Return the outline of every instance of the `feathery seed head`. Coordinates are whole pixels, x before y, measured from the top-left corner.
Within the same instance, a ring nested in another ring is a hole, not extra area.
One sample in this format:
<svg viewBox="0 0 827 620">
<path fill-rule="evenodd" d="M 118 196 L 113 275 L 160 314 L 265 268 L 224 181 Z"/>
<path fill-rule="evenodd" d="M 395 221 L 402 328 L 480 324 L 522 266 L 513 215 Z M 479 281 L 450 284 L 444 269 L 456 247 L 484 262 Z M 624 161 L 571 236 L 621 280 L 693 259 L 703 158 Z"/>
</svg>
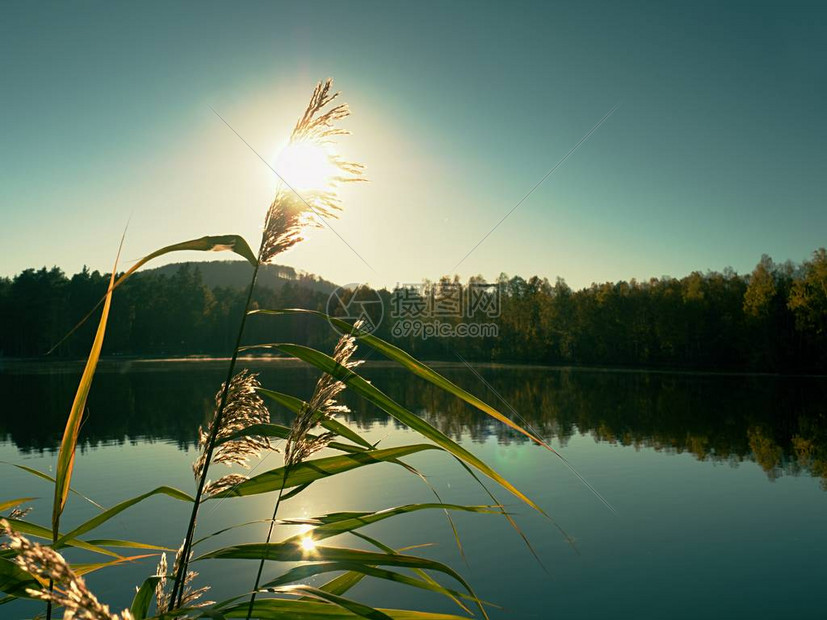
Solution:
<svg viewBox="0 0 827 620">
<path fill-rule="evenodd" d="M 52 580 L 54 586 L 51 592 L 47 590 L 28 589 L 27 593 L 31 596 L 45 601 L 51 601 L 53 605 L 64 607 L 64 620 L 133 620 L 129 609 L 117 614 L 110 613 L 108 606 L 101 603 L 87 587 L 83 579 L 73 571 L 62 555 L 49 547 L 32 542 L 12 529 L 8 521 L 3 518 L 0 522 L 0 533 L 9 538 L 8 547 L 17 553 L 13 560 L 21 569 L 43 582 Z"/>
<path fill-rule="evenodd" d="M 305 460 L 314 453 L 322 449 L 336 436 L 328 432 L 311 437 L 310 432 L 325 420 L 341 413 L 346 413 L 350 410 L 346 406 L 337 404 L 336 398 L 346 387 L 344 383 L 326 372 L 318 380 L 311 398 L 295 418 L 285 448 L 285 462 L 288 466 L 297 464 Z M 363 361 L 350 359 L 357 348 L 355 336 L 344 334 L 339 340 L 334 350 L 333 359 L 341 365 L 350 370 L 358 366 Z M 362 322 L 358 320 L 354 327 L 354 332 L 358 332 Z"/>
<path fill-rule="evenodd" d="M 22 520 L 32 511 L 32 507 L 28 507 L 24 508 L 14 508 L 9 514 L 7 518 L 11 519 Z"/>
<path fill-rule="evenodd" d="M 155 593 L 157 610 L 159 615 L 169 611 L 171 594 L 167 589 L 168 575 L 166 554 L 162 554 L 159 564 L 156 570 L 156 575 L 161 577 L 156 587 Z M 181 607 L 203 607 L 213 604 L 213 601 L 198 601 L 210 588 L 209 586 L 193 589 L 192 582 L 199 573 L 193 571 L 188 571 L 184 580 L 184 587 L 181 602 Z M 177 551 L 171 575 L 177 574 L 182 559 L 183 543 Z"/>
<path fill-rule="evenodd" d="M 215 424 L 221 422 L 216 432 L 216 441 L 221 442 L 238 431 L 253 425 L 269 423 L 269 412 L 257 391 L 260 386 L 257 375 L 243 369 L 231 379 L 222 418 L 218 421 L 216 416 L 221 404 L 221 399 L 226 385 L 222 384 L 215 397 L 216 406 L 210 429 L 199 428 L 199 447 L 201 454 L 193 465 L 194 473 L 197 479 L 203 474 L 206 457 L 206 446 Z M 249 458 L 258 456 L 260 452 L 271 447 L 267 437 L 245 436 L 218 444 L 214 450 L 212 458 L 213 463 L 237 464 L 247 468 Z"/>
<path fill-rule="evenodd" d="M 157 611 L 158 614 L 163 613 L 167 608 L 169 604 L 169 595 L 166 591 L 166 585 L 167 581 L 168 569 L 166 553 L 162 553 L 155 575 L 160 577 L 160 579 L 156 585 L 155 592 Z"/>
<path fill-rule="evenodd" d="M 261 254 L 261 263 L 268 263 L 278 254 L 285 251 L 302 240 L 301 231 L 307 225 L 321 225 L 317 218 L 333 218 L 342 207 L 335 189 L 340 183 L 364 181 L 364 167 L 360 164 L 344 160 L 329 149 L 335 137 L 350 133 L 336 124 L 351 114 L 346 103 L 324 110 L 340 93 L 332 91 L 332 78 L 316 85 L 306 110 L 293 129 L 288 148 L 316 149 L 321 152 L 329 173 L 319 187 L 297 188 L 288 177 L 280 184 L 275 197 L 266 215 Z"/>
<path fill-rule="evenodd" d="M 214 482 L 208 481 L 204 489 L 205 498 L 233 488 L 250 479 L 246 476 L 237 474 L 229 474 L 220 478 Z"/>
</svg>

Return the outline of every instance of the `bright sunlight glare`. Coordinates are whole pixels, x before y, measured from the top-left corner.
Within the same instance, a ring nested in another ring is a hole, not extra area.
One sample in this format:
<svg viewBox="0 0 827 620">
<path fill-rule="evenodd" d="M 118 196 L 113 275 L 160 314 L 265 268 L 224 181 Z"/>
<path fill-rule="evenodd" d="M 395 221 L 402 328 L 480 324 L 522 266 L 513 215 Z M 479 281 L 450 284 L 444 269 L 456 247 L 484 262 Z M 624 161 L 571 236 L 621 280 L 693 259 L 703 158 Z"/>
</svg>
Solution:
<svg viewBox="0 0 827 620">
<path fill-rule="evenodd" d="M 327 187 L 337 170 L 330 159 L 331 155 L 323 146 L 309 142 L 296 142 L 288 145 L 280 154 L 276 162 L 275 168 L 279 175 L 292 187 L 298 191 L 305 190 L 321 190 Z"/>
<path fill-rule="evenodd" d="M 316 544 L 314 540 L 309 536 L 307 536 L 301 539 L 301 546 L 303 551 L 308 553 L 313 552 L 316 548 Z"/>
</svg>

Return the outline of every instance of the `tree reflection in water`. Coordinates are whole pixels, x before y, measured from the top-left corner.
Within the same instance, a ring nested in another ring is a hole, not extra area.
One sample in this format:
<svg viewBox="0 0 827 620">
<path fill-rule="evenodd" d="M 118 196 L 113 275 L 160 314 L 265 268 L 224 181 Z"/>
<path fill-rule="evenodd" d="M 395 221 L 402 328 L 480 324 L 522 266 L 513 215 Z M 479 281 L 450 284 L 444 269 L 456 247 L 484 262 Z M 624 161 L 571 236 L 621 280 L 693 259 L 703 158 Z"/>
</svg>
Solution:
<svg viewBox="0 0 827 620">
<path fill-rule="evenodd" d="M 447 377 L 505 411 L 515 410 L 547 440 L 556 440 L 563 446 L 576 433 L 591 435 L 596 441 L 676 453 L 691 453 L 699 459 L 736 464 L 747 459 L 760 465 L 771 480 L 783 475 L 808 474 L 819 477 L 827 490 L 827 378 L 717 375 L 486 366 L 476 368 L 485 382 L 463 367 L 439 368 Z M 211 393 L 222 372 L 220 362 L 164 362 L 110 363 L 97 376 L 80 442 L 81 451 L 103 443 L 148 440 L 172 440 L 185 450 L 195 442 L 197 429 L 212 409 Z M 55 451 L 81 368 L 70 365 L 25 365 L 0 371 L 0 392 L 5 396 L 0 418 L 0 437 L 13 443 L 22 453 Z M 425 382 L 383 364 L 367 364 L 363 373 L 384 387 L 386 392 L 453 438 L 482 442 L 492 437 L 503 444 L 526 442 L 523 438 Z M 297 394 L 310 395 L 317 376 L 314 371 L 288 362 L 254 362 L 251 366 L 271 384 Z M 342 399 L 353 411 L 347 418 L 359 427 L 396 424 L 385 415 L 346 391 Z M 274 421 L 287 421 L 287 413 L 271 407 Z"/>
</svg>

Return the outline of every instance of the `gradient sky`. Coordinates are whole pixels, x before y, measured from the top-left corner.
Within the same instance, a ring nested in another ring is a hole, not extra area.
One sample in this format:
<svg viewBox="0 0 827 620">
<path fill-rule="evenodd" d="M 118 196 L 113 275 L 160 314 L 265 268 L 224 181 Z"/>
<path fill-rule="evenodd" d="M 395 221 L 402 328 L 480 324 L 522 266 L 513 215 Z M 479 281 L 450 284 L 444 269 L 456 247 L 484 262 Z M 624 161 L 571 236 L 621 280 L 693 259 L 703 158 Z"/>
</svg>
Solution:
<svg viewBox="0 0 827 620">
<path fill-rule="evenodd" d="M 209 110 L 211 105 L 270 162 L 303 108 L 315 82 L 330 75 L 353 110 L 342 152 L 367 165 L 371 183 L 347 188 L 344 213 L 332 226 L 372 267 L 368 267 L 329 230 L 318 230 L 277 261 L 337 281 L 391 285 L 445 275 L 615 104 L 619 109 L 456 270 L 461 276 L 512 274 L 563 277 L 575 288 L 598 282 L 732 268 L 748 273 L 763 253 L 799 262 L 827 243 L 827 122 L 827 3 L 749 2 L 618 3 L 340 2 L 330 3 L 4 3 L 0 9 L 0 70 L 2 74 L 0 162 L 0 275 L 10 276 L 29 266 L 57 265 L 72 274 L 84 266 L 109 271 L 123 227 L 131 220 L 121 266 L 163 245 L 208 234 L 241 233 L 257 248 L 262 220 L 276 183 L 275 175 Z M 178 254 L 166 262 L 225 256 Z"/>
</svg>

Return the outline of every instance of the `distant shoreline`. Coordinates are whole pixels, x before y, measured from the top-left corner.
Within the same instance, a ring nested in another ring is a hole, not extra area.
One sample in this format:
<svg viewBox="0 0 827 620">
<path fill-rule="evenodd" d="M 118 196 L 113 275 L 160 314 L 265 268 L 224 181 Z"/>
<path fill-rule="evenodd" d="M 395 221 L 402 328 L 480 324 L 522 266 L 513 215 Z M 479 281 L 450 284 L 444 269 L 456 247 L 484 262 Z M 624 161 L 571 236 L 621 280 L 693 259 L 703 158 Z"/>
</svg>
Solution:
<svg viewBox="0 0 827 620">
<path fill-rule="evenodd" d="M 790 378 L 827 378 L 827 374 L 807 373 L 786 373 L 735 371 L 720 369 L 695 369 L 607 366 L 550 365 L 521 362 L 479 362 L 469 361 L 468 365 L 477 368 L 488 369 L 541 370 L 604 373 L 653 374 L 702 376 L 765 377 Z M 101 358 L 97 372 L 154 371 L 164 367 L 182 369 L 193 364 L 223 366 L 229 361 L 230 357 L 222 357 L 194 355 L 171 357 L 133 357 L 121 356 Z M 83 359 L 6 358 L 0 357 L 0 373 L 13 374 L 34 374 L 62 372 L 68 373 L 81 372 L 85 363 Z M 312 367 L 298 358 L 275 356 L 240 356 L 239 361 L 254 365 L 275 365 L 291 368 Z M 432 368 L 463 368 L 465 363 L 441 360 L 421 360 Z M 370 368 L 400 368 L 399 364 L 389 360 L 366 360 L 364 366 Z"/>
</svg>

